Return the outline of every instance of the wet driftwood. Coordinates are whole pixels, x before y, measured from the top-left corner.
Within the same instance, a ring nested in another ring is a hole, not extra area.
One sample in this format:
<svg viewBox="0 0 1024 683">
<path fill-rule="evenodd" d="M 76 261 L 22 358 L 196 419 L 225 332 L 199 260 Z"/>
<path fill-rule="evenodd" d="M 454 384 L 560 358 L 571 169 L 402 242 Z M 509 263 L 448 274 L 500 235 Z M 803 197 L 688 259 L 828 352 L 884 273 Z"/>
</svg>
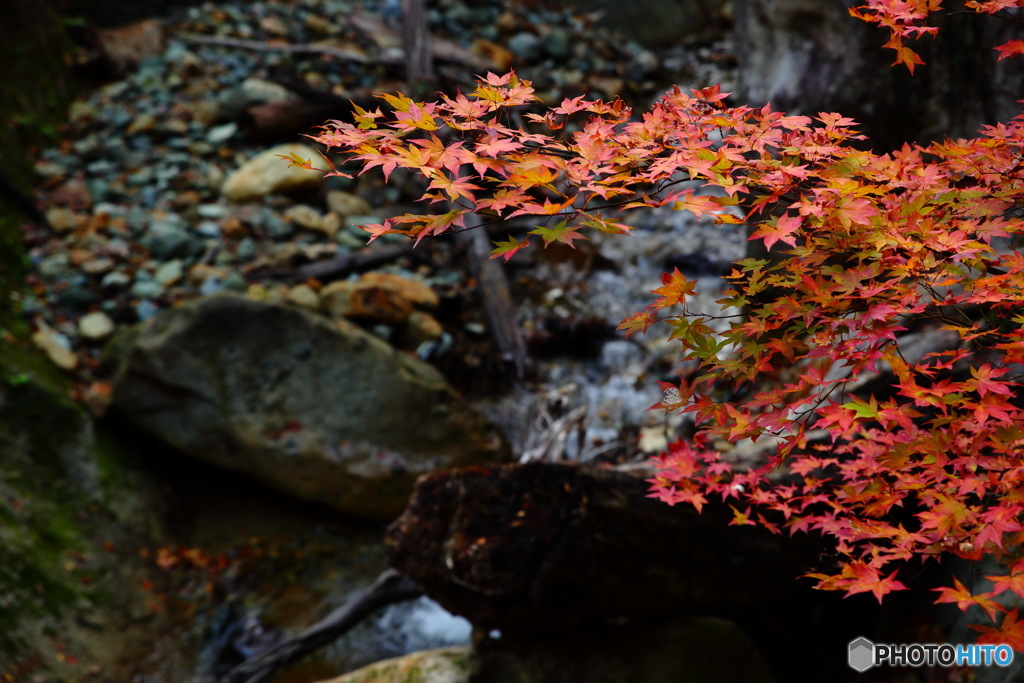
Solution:
<svg viewBox="0 0 1024 683">
<path fill-rule="evenodd" d="M 421 593 L 416 585 L 405 577 L 388 569 L 371 586 L 357 593 L 348 601 L 319 622 L 297 636 L 240 664 L 224 677 L 224 683 L 259 683 L 270 679 L 276 671 L 333 642 L 373 613 L 386 606 L 418 597 Z"/>
<path fill-rule="evenodd" d="M 517 378 L 522 378 L 527 362 L 526 349 L 517 320 L 517 308 L 511 296 L 508 280 L 501 261 L 489 258 L 491 247 L 481 218 L 475 214 L 468 214 L 466 220 L 467 229 L 457 232 L 457 238 L 466 248 L 466 255 L 470 272 L 478 283 L 483 307 L 487 317 L 489 331 L 502 357 L 514 370 Z"/>
<path fill-rule="evenodd" d="M 389 562 L 448 610 L 465 617 L 478 626 L 510 632 L 568 627 L 583 622 L 639 618 L 681 612 L 729 615 L 757 608 L 790 605 L 797 593 L 807 594 L 807 585 L 794 580 L 815 565 L 821 548 L 807 539 L 773 536 L 760 528 L 728 526 L 728 519 L 706 509 L 700 516 L 689 506 L 672 507 L 647 497 L 645 477 L 619 469 L 533 463 L 522 465 L 477 467 L 422 476 L 405 513 L 388 530 Z"/>
</svg>

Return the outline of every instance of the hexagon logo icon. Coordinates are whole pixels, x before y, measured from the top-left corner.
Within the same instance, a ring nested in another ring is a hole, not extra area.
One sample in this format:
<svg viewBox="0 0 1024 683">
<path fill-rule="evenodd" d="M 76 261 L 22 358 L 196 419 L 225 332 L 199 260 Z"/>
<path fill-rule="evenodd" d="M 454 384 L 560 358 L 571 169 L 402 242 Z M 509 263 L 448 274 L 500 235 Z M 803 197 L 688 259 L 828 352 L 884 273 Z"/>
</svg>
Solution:
<svg viewBox="0 0 1024 683">
<path fill-rule="evenodd" d="M 849 666 L 858 672 L 863 672 L 870 668 L 874 665 L 874 644 L 862 636 L 849 643 L 848 658 Z"/>
</svg>

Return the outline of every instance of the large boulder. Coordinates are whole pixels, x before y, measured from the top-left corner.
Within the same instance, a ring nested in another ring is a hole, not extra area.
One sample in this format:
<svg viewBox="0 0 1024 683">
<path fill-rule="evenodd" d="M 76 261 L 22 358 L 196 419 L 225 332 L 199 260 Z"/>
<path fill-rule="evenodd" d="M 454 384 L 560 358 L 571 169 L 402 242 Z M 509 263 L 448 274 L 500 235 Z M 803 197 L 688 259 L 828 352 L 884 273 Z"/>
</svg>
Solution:
<svg viewBox="0 0 1024 683">
<path fill-rule="evenodd" d="M 331 322 L 317 315 L 234 296 L 220 296 L 198 300 L 158 314 L 122 342 L 111 407 L 117 414 L 166 441 L 180 451 L 252 477 L 301 499 L 320 502 L 359 517 L 384 519 L 395 516 L 403 508 L 417 476 L 437 469 L 492 461 L 507 456 L 507 447 L 499 432 L 460 397 L 434 368 L 394 349 L 381 340 L 344 321 Z"/>
<path fill-rule="evenodd" d="M 606 467 L 532 463 L 468 468 L 422 476 L 405 513 L 392 524 L 387 533 L 389 563 L 450 612 L 465 617 L 482 633 L 497 629 L 502 637 L 486 647 L 511 652 L 538 654 L 533 666 L 520 670 L 505 658 L 478 679 L 498 683 L 624 680 L 763 680 L 764 667 L 752 660 L 746 672 L 731 658 L 744 656 L 742 650 L 757 648 L 770 668 L 790 681 L 847 680 L 846 646 L 861 635 L 875 642 L 911 642 L 922 624 L 936 623 L 930 587 L 934 573 L 918 582 L 917 591 L 888 595 L 882 607 L 869 595 L 842 596 L 832 592 L 811 590 L 811 582 L 797 577 L 832 566 L 833 556 L 828 545 L 816 537 L 773 535 L 761 527 L 729 525 L 734 515 L 727 506 L 712 500 L 699 514 L 689 505 L 669 506 L 647 496 L 651 468 L 633 465 Z M 633 674 L 607 678 L 572 668 L 583 659 L 594 659 L 595 670 L 619 671 L 631 661 L 648 661 Z M 681 616 L 718 617 L 729 621 L 682 621 L 676 634 L 656 625 L 646 632 L 632 630 L 644 624 L 665 624 Z M 657 633 L 666 658 L 659 666 L 642 653 L 643 642 L 654 641 Z M 652 672 L 685 670 L 688 662 L 692 676 L 656 677 Z M 792 657 L 793 643 L 821 656 Z M 701 651 L 709 653 L 703 665 L 692 663 Z M 631 628 L 600 630 L 606 626 L 623 624 Z M 739 630 L 753 641 L 753 648 L 739 634 Z"/>
<path fill-rule="evenodd" d="M 646 478 L 624 470 L 543 463 L 441 471 L 421 478 L 406 511 L 387 530 L 389 564 L 415 581 L 431 599 L 483 629 L 499 629 L 505 634 L 572 628 L 582 623 L 644 618 L 678 612 L 747 611 L 792 603 L 805 588 L 794 581 L 818 555 L 821 547 L 805 538 L 776 537 L 759 528 L 728 526 L 728 518 L 706 509 L 700 515 L 690 506 L 671 507 L 648 497 Z"/>
<path fill-rule="evenodd" d="M 822 111 L 836 111 L 856 119 L 875 145 L 882 149 L 897 147 L 906 141 L 925 143 L 935 138 L 973 136 L 982 124 L 1008 120 L 1021 111 L 1016 101 L 1024 88 L 1024 70 L 1012 58 L 999 62 L 993 47 L 1016 36 L 1018 23 L 970 13 L 952 14 L 942 22 L 938 38 L 917 40 L 911 46 L 927 62 L 911 75 L 904 66 L 893 67 L 894 51 L 883 48 L 888 33 L 851 17 L 846 9 L 861 2 L 825 2 L 818 0 L 737 0 L 734 4 L 736 45 L 739 60 L 737 97 L 758 107 L 769 101 L 775 109 L 812 116 Z"/>
</svg>

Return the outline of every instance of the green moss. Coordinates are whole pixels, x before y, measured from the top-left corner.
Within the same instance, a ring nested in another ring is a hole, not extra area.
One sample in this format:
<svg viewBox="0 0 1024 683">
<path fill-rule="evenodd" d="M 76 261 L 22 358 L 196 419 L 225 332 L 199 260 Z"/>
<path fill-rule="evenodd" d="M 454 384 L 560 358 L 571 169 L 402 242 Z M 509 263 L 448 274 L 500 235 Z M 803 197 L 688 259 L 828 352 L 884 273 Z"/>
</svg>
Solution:
<svg viewBox="0 0 1024 683">
<path fill-rule="evenodd" d="M 68 378 L 57 368 L 28 340 L 16 335 L 12 341 L 0 339 L 0 383 L 8 388 L 18 388 L 23 385 L 32 384 L 51 395 L 50 399 L 71 410 L 77 410 L 76 404 L 68 396 L 71 384 Z"/>
<path fill-rule="evenodd" d="M 89 506 L 86 494 L 69 486 L 78 467 L 76 457 L 83 451 L 83 414 L 67 396 L 68 382 L 33 348 L 23 343 L 0 342 L 0 499 L 6 503 L 0 507 L 0 652 L 12 661 L 24 652 L 26 635 L 49 623 L 89 593 L 80 581 L 85 577 L 80 559 L 86 547 L 78 514 Z"/>
<path fill-rule="evenodd" d="M 3 460 L 0 464 L 0 496 L 8 505 L 0 510 L 0 653 L 17 656 L 26 646 L 25 635 L 33 630 L 24 628 L 27 622 L 47 622 L 58 617 L 88 592 L 78 581 L 82 576 L 75 574 L 80 565 L 75 560 L 85 548 L 80 525 L 76 518 L 76 496 L 64 485 L 59 471 L 52 466 L 53 452 L 45 452 L 46 458 L 35 460 L 33 444 L 49 439 L 34 437 L 18 425 L 9 423 L 9 414 L 7 410 L 0 424 L 0 446 L 3 450 Z M 8 405 L 12 397 L 8 395 L 4 398 Z"/>
</svg>

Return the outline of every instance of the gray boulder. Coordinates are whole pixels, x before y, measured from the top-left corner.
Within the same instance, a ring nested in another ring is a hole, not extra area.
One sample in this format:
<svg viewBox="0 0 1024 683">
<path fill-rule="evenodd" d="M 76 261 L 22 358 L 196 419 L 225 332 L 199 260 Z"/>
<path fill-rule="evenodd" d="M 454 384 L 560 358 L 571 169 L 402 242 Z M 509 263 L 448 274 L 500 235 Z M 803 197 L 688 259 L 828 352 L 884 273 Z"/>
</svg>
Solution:
<svg viewBox="0 0 1024 683">
<path fill-rule="evenodd" d="M 492 461 L 508 456 L 507 447 L 499 432 L 466 403 L 434 369 L 345 321 L 331 322 L 314 314 L 227 295 L 201 299 L 157 315 L 122 341 L 111 406 L 115 413 L 156 435 L 184 453 L 245 474 L 299 498 L 320 502 L 355 516 L 384 519 L 397 515 L 403 508 L 417 476 L 433 470 Z"/>
</svg>

